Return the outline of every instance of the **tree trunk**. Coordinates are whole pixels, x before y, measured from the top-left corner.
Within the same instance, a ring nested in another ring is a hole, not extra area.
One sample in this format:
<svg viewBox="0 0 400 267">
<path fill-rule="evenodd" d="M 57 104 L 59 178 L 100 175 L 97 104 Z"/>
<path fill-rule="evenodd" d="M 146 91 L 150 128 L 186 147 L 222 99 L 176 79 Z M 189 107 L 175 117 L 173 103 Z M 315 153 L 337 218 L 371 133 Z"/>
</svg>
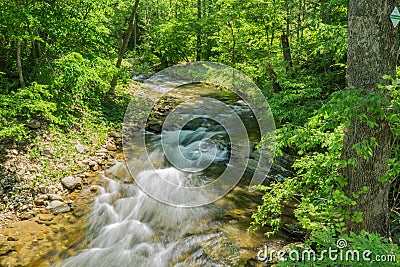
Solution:
<svg viewBox="0 0 400 267">
<path fill-rule="evenodd" d="M 271 63 L 269 62 L 265 62 L 266 69 L 271 81 L 273 87 L 274 93 L 277 93 L 281 91 L 282 89 L 280 85 L 277 81 L 277 76 L 275 72 L 272 67 Z"/>
<path fill-rule="evenodd" d="M 368 187 L 368 191 L 356 199 L 357 205 L 345 207 L 350 212 L 362 212 L 362 223 L 357 223 L 347 220 L 346 225 L 348 231 L 359 232 L 364 229 L 370 232 L 375 232 L 385 236 L 389 236 L 389 213 L 388 200 L 390 183 L 386 182 L 381 182 L 377 180 L 387 172 L 387 161 L 390 157 L 391 151 L 392 136 L 388 123 L 382 120 L 378 121 L 379 126 L 372 128 L 353 118 L 345 134 L 342 155 L 343 159 L 356 158 L 357 162 L 356 166 L 349 165 L 341 171 L 348 182 L 344 189 L 347 196 L 353 198 L 352 193 L 359 192 L 364 186 Z M 348 84 L 350 88 L 365 88 L 368 94 L 378 90 L 377 84 L 383 82 L 382 75 L 395 75 L 398 46 L 398 38 L 397 29 L 392 26 L 389 16 L 395 6 L 395 0 L 350 0 L 348 11 L 348 65 L 347 72 Z M 354 145 L 371 138 L 376 138 L 378 146 L 373 148 L 373 156 L 366 160 L 359 156 L 353 149 Z"/>
<path fill-rule="evenodd" d="M 116 66 L 118 70 L 121 67 L 122 61 L 128 45 L 130 38 L 135 27 L 135 22 L 136 14 L 138 6 L 140 0 L 135 0 L 134 6 L 133 6 L 131 14 L 128 28 L 122 39 L 121 45 L 119 49 L 119 54 Z M 117 75 L 114 75 L 113 80 L 112 80 L 109 92 L 110 94 L 114 94 L 115 93 L 115 89 L 117 82 Z"/>
<path fill-rule="evenodd" d="M 287 34 L 284 31 L 281 36 L 281 42 L 283 51 L 284 59 L 284 60 L 286 64 L 286 72 L 288 73 L 291 69 L 293 65 L 292 64 L 292 60 L 291 55 L 290 46 Z"/>
<path fill-rule="evenodd" d="M 26 85 L 25 81 L 24 79 L 22 66 L 21 51 L 21 47 L 22 45 L 20 40 L 17 40 L 16 44 L 17 46 L 17 66 L 19 75 L 20 85 L 23 89 Z"/>
<path fill-rule="evenodd" d="M 329 0 L 321 0 L 321 15 L 322 23 L 327 24 L 329 24 L 331 20 L 330 18 L 331 14 L 331 11 L 329 6 L 330 2 Z"/>
<path fill-rule="evenodd" d="M 200 61 L 201 59 L 201 27 L 200 23 L 202 16 L 202 9 L 201 0 L 197 0 L 197 18 L 199 23 L 197 31 L 197 35 L 196 52 L 196 61 Z"/>
<path fill-rule="evenodd" d="M 231 65 L 234 66 L 235 64 L 235 60 L 236 60 L 235 58 L 236 40 L 235 34 L 233 26 L 231 22 L 228 22 L 228 25 L 231 31 L 232 39 L 233 45 L 232 43 L 231 52 Z"/>
<path fill-rule="evenodd" d="M 133 36 L 133 49 L 135 50 L 137 48 L 138 36 L 139 31 L 138 22 L 138 17 L 136 12 L 135 17 L 134 23 Z"/>
</svg>

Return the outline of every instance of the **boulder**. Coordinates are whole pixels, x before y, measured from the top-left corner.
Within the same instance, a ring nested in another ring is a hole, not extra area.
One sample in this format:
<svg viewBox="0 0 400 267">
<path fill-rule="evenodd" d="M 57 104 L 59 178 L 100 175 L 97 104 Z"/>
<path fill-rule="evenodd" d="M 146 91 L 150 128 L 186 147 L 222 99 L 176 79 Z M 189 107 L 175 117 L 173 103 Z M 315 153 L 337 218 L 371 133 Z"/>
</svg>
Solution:
<svg viewBox="0 0 400 267">
<path fill-rule="evenodd" d="M 37 129 L 41 127 L 41 123 L 37 120 L 33 120 L 31 121 L 26 124 L 29 128 L 33 129 Z"/>
<path fill-rule="evenodd" d="M 75 178 L 72 176 L 68 176 L 62 179 L 61 180 L 62 185 L 66 188 L 70 190 L 72 190 L 78 186 L 81 182 L 81 178 Z"/>
</svg>

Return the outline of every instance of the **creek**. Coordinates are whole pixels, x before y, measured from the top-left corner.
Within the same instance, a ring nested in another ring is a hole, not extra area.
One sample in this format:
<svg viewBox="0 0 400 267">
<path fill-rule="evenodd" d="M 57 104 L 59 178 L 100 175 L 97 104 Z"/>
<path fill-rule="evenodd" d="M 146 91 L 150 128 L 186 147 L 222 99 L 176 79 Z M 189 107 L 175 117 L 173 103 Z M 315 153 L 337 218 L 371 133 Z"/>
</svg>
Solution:
<svg viewBox="0 0 400 267">
<path fill-rule="evenodd" d="M 215 202 L 197 207 L 187 207 L 180 205 L 169 205 L 157 200 L 142 190 L 141 184 L 157 195 L 175 194 L 171 197 L 180 203 L 195 203 L 206 196 L 199 194 L 179 194 L 168 189 L 168 184 L 190 187 L 204 185 L 213 181 L 227 168 L 231 154 L 231 146 L 227 133 L 219 123 L 209 118 L 197 118 L 189 122 L 180 130 L 160 131 L 160 127 L 148 127 L 146 134 L 146 149 L 153 165 L 151 168 L 139 160 L 131 162 L 120 162 L 102 174 L 102 183 L 94 200 L 91 212 L 88 217 L 88 229 L 86 235 L 88 246 L 73 256 L 63 260 L 57 265 L 65 267 L 98 267 L 147 266 L 151 267 L 174 266 L 261 266 L 256 257 L 259 250 L 266 244 L 272 249 L 279 249 L 292 241 L 289 237 L 281 235 L 267 239 L 261 232 L 251 233 L 247 231 L 251 220 L 251 216 L 261 202 L 261 195 L 257 192 L 249 192 L 248 185 L 252 175 L 251 168 L 246 169 L 241 180 L 227 195 Z M 250 143 L 252 153 L 257 154 L 254 148 L 260 139 L 260 134 L 253 114 L 250 109 L 234 96 L 221 89 L 194 83 L 186 92 L 192 90 L 203 91 L 204 96 L 214 96 L 225 102 L 240 118 L 245 124 Z M 168 149 L 177 149 L 191 162 L 198 162 L 185 169 L 178 167 L 170 162 L 179 162 L 179 158 L 170 158 L 180 154 L 174 151 L 167 158 L 164 145 L 173 144 L 176 136 L 179 144 Z M 199 159 L 204 160 L 205 166 L 199 166 Z M 160 183 L 160 177 L 168 183 Z M 163 106 L 172 104 L 163 102 Z M 132 150 L 141 150 L 132 146 Z"/>
</svg>

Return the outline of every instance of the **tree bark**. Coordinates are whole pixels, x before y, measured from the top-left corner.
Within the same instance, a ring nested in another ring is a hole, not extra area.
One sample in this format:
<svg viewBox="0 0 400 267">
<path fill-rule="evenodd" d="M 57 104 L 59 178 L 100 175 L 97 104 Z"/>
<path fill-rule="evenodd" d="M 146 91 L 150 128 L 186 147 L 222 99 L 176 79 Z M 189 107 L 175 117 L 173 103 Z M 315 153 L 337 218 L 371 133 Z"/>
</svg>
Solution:
<svg viewBox="0 0 400 267">
<path fill-rule="evenodd" d="M 329 6 L 329 0 L 321 0 L 321 15 L 322 23 L 327 24 L 329 24 L 331 20 L 330 15 L 331 17 L 331 12 Z"/>
<path fill-rule="evenodd" d="M 197 0 L 197 18 L 199 23 L 197 31 L 197 35 L 196 52 L 196 61 L 200 61 L 201 59 L 201 32 L 200 23 L 202 16 L 202 9 L 201 0 Z"/>
<path fill-rule="evenodd" d="M 135 27 L 135 22 L 136 14 L 138 6 L 140 0 L 135 0 L 134 6 L 133 6 L 131 14 L 128 28 L 123 37 L 122 40 L 119 50 L 119 54 L 116 66 L 117 69 L 120 69 L 124 55 L 126 51 L 130 38 Z M 111 82 L 109 93 L 113 94 L 115 93 L 115 89 L 117 82 L 117 75 L 114 75 L 113 79 Z"/>
<path fill-rule="evenodd" d="M 19 76 L 20 85 L 23 89 L 26 85 L 26 84 L 24 79 L 22 66 L 21 51 L 21 47 L 22 45 L 20 40 L 17 40 L 16 44 L 17 48 L 17 65 Z"/>
<path fill-rule="evenodd" d="M 234 30 L 233 26 L 231 22 L 228 22 L 228 25 L 231 31 L 232 39 L 233 45 L 232 43 L 231 52 L 231 65 L 233 66 L 235 65 L 236 55 L 235 51 L 236 47 L 236 39 Z"/>
<path fill-rule="evenodd" d="M 342 155 L 344 159 L 354 158 L 358 161 L 356 166 L 349 165 L 341 171 L 347 180 L 347 184 L 344 189 L 347 196 L 353 198 L 352 193 L 359 192 L 364 186 L 368 187 L 368 191 L 356 199 L 357 205 L 345 207 L 350 212 L 362 212 L 362 223 L 356 223 L 350 220 L 346 221 L 347 230 L 359 233 L 362 229 L 380 234 L 384 236 L 389 236 L 389 210 L 388 203 L 390 182 L 378 182 L 379 178 L 385 175 L 387 168 L 387 161 L 390 157 L 391 151 L 392 135 L 388 124 L 385 120 L 378 121 L 379 125 L 373 128 L 353 118 L 345 134 Z M 397 29 L 392 26 L 389 16 L 395 6 L 395 0 L 350 0 L 348 11 L 348 61 L 347 76 L 349 88 L 366 88 L 366 94 L 376 92 L 378 83 L 383 83 L 382 75 L 395 75 L 398 46 L 398 38 Z M 378 144 L 373 150 L 373 156 L 366 160 L 358 155 L 353 148 L 354 145 L 374 137 Z"/>
<path fill-rule="evenodd" d="M 290 47 L 290 46 L 287 34 L 284 31 L 281 36 L 281 42 L 283 51 L 284 59 L 284 60 L 286 64 L 286 72 L 288 73 L 291 69 L 293 65 L 292 62 Z"/>
<path fill-rule="evenodd" d="M 265 62 L 266 69 L 271 81 L 272 86 L 273 86 L 274 93 L 277 93 L 281 91 L 282 89 L 280 85 L 277 81 L 277 76 L 275 72 L 272 67 L 271 63 L 269 62 Z"/>
</svg>

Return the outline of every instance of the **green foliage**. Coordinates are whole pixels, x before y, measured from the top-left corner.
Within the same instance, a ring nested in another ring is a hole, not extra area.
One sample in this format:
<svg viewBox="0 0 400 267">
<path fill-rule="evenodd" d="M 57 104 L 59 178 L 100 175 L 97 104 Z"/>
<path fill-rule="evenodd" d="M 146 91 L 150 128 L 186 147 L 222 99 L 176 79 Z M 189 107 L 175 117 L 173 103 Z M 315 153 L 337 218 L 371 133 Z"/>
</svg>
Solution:
<svg viewBox="0 0 400 267">
<path fill-rule="evenodd" d="M 82 121 L 82 117 L 92 116 L 96 121 L 107 120 L 111 122 L 122 122 L 121 113 L 124 109 L 120 105 L 127 106 L 127 96 L 122 97 L 123 101 L 117 99 L 113 100 L 109 100 L 105 98 L 105 93 L 108 89 L 112 76 L 115 72 L 115 66 L 109 61 L 96 58 L 91 60 L 83 58 L 82 54 L 76 53 L 72 53 L 54 63 L 56 74 L 49 85 L 41 85 L 34 82 L 30 86 L 12 91 L 8 94 L 0 94 L 0 137 L 13 136 L 18 139 L 27 135 L 27 129 L 22 122 L 34 119 L 39 119 L 63 127 L 69 127 L 72 125 L 79 125 Z M 110 116 L 109 109 L 113 110 L 118 109 L 118 118 Z M 111 102 L 115 105 L 106 104 Z"/>
<path fill-rule="evenodd" d="M 24 128 L 23 120 L 30 120 L 33 118 L 40 117 L 45 120 L 51 121 L 55 121 L 58 119 L 53 114 L 56 110 L 56 103 L 50 101 L 51 96 L 48 90 L 47 86 L 36 84 L 38 83 L 33 83 L 31 86 L 19 89 L 11 92 L 7 95 L 0 94 L 0 137 L 6 137 L 13 136 L 17 139 L 20 139 L 28 134 L 25 127 Z"/>
<path fill-rule="evenodd" d="M 352 232 L 348 235 L 338 236 L 332 231 L 327 230 L 323 231 L 316 231 L 305 243 L 302 249 L 293 246 L 292 249 L 298 251 L 299 258 L 295 253 L 290 254 L 286 254 L 284 262 L 278 262 L 277 266 L 302 266 L 306 267 L 311 266 L 393 266 L 398 266 L 400 257 L 400 250 L 398 245 L 394 244 L 387 239 L 375 234 L 370 233 L 363 231 L 358 235 Z M 315 251 L 315 261 L 313 256 L 308 256 L 309 251 Z M 301 256 L 305 257 L 301 261 Z"/>
<path fill-rule="evenodd" d="M 348 198 L 341 188 L 346 184 L 346 180 L 340 175 L 340 169 L 350 164 L 357 164 L 356 159 L 349 159 L 345 162 L 341 157 L 342 141 L 345 128 L 353 117 L 364 122 L 371 127 L 376 127 L 376 121 L 389 121 L 397 144 L 399 138 L 399 124 L 396 120 L 399 113 L 399 99 L 398 88 L 400 81 L 396 80 L 392 85 L 384 87 L 378 92 L 367 94 L 362 90 L 344 90 L 333 93 L 330 100 L 317 111 L 315 115 L 308 119 L 304 126 L 298 126 L 294 123 L 287 123 L 277 130 L 278 153 L 288 149 L 296 152 L 298 157 L 293 166 L 297 172 L 296 177 L 287 179 L 282 183 L 272 183 L 268 186 L 262 186 L 257 188 L 265 193 L 263 198 L 264 202 L 253 216 L 252 228 L 255 229 L 261 226 L 269 225 L 268 236 L 279 231 L 280 225 L 279 220 L 281 211 L 279 205 L 295 197 L 301 200 L 295 211 L 295 215 L 304 228 L 314 232 L 328 227 L 338 233 L 342 233 L 346 230 L 343 222 L 345 218 L 349 218 L 357 222 L 362 220 L 361 213 L 348 214 L 343 208 L 347 205 L 354 205 L 358 197 L 366 192 L 368 188 L 363 188 L 362 192 L 353 192 L 353 198 Z M 389 170 L 382 180 L 392 180 L 397 178 L 400 171 L 398 162 L 399 146 L 393 146 L 393 158 L 388 162 Z M 376 140 L 370 139 L 357 144 L 353 147 L 360 157 L 369 158 L 373 156 L 373 148 L 377 146 Z"/>
</svg>

